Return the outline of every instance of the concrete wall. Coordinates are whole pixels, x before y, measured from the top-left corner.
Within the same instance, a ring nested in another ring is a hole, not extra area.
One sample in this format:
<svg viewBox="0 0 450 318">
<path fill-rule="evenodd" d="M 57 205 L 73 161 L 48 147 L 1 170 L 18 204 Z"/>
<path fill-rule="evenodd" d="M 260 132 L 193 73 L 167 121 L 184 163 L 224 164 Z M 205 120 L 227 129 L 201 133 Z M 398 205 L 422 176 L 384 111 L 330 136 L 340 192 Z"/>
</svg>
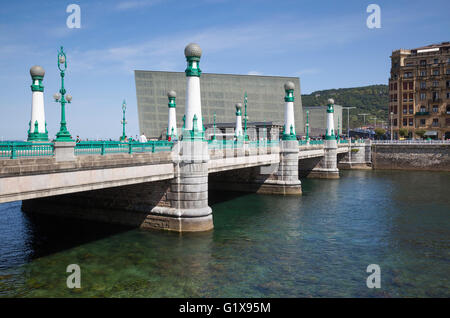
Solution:
<svg viewBox="0 0 450 318">
<path fill-rule="evenodd" d="M 437 145 L 417 144 L 372 144 L 372 165 L 374 169 L 387 169 L 410 170 L 450 171 L 450 145 L 448 144 Z"/>
<path fill-rule="evenodd" d="M 303 106 L 303 115 L 304 123 L 306 123 L 306 112 L 308 109 L 309 113 L 310 135 L 312 137 L 326 135 L 327 119 L 327 106 Z M 338 105 L 334 105 L 334 126 L 337 131 L 338 127 L 339 122 L 339 131 L 342 135 L 343 120 L 342 115 L 342 106 Z M 306 133 L 305 127 L 302 127 L 302 130 L 298 130 L 297 133 L 302 132 L 302 134 Z"/>
</svg>

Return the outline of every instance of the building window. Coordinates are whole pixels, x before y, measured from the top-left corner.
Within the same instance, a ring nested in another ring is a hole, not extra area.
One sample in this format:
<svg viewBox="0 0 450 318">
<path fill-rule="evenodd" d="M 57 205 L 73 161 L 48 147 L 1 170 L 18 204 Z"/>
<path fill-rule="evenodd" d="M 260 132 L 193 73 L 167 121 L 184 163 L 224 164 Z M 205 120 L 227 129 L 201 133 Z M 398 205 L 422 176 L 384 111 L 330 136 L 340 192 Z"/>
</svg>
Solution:
<svg viewBox="0 0 450 318">
<path fill-rule="evenodd" d="M 412 90 L 413 88 L 413 82 L 409 82 L 409 89 Z"/>
<path fill-rule="evenodd" d="M 409 101 L 411 101 L 411 103 L 414 99 L 414 95 L 415 94 L 411 93 L 409 95 Z"/>
<path fill-rule="evenodd" d="M 450 105 L 447 105 L 446 109 L 446 113 L 449 114 L 450 114 Z"/>
<path fill-rule="evenodd" d="M 450 88 L 450 80 L 446 81 L 446 87 L 449 88 Z"/>
<path fill-rule="evenodd" d="M 403 107 L 403 114 L 407 114 L 407 107 L 405 104 Z"/>
<path fill-rule="evenodd" d="M 433 62 L 434 64 L 438 64 L 439 63 L 438 59 L 434 59 Z"/>
<path fill-rule="evenodd" d="M 425 126 L 426 122 L 425 119 L 420 119 L 420 124 L 421 126 Z"/>
<path fill-rule="evenodd" d="M 409 126 L 413 126 L 413 118 L 409 118 Z"/>
<path fill-rule="evenodd" d="M 414 113 L 413 106 L 414 105 L 409 105 L 409 114 L 413 114 Z"/>
<path fill-rule="evenodd" d="M 403 95 L 403 102 L 407 102 L 408 96 L 407 92 L 406 94 L 405 92 Z"/>
<path fill-rule="evenodd" d="M 439 93 L 437 92 L 432 92 L 432 100 L 434 101 L 438 101 L 439 99 Z"/>
<path fill-rule="evenodd" d="M 439 81 L 433 81 L 433 87 L 438 87 L 439 85 Z"/>
<path fill-rule="evenodd" d="M 425 89 L 426 87 L 426 82 L 420 82 L 420 87 L 421 89 Z"/>
<path fill-rule="evenodd" d="M 420 72 L 420 76 L 426 76 L 426 70 L 421 70 Z"/>
<path fill-rule="evenodd" d="M 426 112 L 426 110 L 425 106 L 421 106 L 420 108 L 420 112 L 422 113 Z"/>
<path fill-rule="evenodd" d="M 439 69 L 435 69 L 434 71 L 433 69 L 433 75 L 437 76 L 438 75 L 440 74 Z"/>
<path fill-rule="evenodd" d="M 403 126 L 407 126 L 407 119 L 405 118 L 403 118 Z"/>
<path fill-rule="evenodd" d="M 450 75 L 450 69 L 447 69 L 446 72 L 447 75 Z"/>
<path fill-rule="evenodd" d="M 403 82 L 403 90 L 406 90 L 407 88 L 408 83 L 407 82 Z M 406 74 L 405 73 L 405 75 L 406 75 Z"/>
<path fill-rule="evenodd" d="M 420 100 L 426 100 L 426 93 L 420 93 Z"/>
<path fill-rule="evenodd" d="M 447 92 L 446 97 L 448 99 L 450 99 L 450 92 Z"/>
<path fill-rule="evenodd" d="M 446 126 L 450 126 L 450 118 L 446 118 Z"/>
<path fill-rule="evenodd" d="M 437 113 L 438 111 L 438 105 L 433 105 L 432 110 L 433 112 Z"/>
<path fill-rule="evenodd" d="M 434 127 L 438 127 L 439 125 L 439 119 L 437 118 L 433 118 L 432 126 Z"/>
<path fill-rule="evenodd" d="M 420 60 L 420 65 L 422 66 L 426 66 L 426 60 Z"/>
<path fill-rule="evenodd" d="M 394 83 L 394 90 L 397 90 L 397 83 Z"/>
<path fill-rule="evenodd" d="M 393 125 L 396 126 L 397 126 L 397 119 L 394 119 L 393 121 Z"/>
</svg>

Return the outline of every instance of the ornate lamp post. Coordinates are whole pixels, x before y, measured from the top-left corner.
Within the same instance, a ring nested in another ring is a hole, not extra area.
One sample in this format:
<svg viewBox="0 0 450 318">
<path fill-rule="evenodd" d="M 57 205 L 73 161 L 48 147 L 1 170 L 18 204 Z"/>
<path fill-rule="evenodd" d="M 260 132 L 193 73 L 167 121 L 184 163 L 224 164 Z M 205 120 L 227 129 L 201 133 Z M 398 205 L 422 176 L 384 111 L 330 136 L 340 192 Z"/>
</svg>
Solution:
<svg viewBox="0 0 450 318">
<path fill-rule="evenodd" d="M 59 102 L 61 105 L 61 116 L 60 129 L 56 136 L 56 141 L 73 141 L 71 135 L 67 129 L 65 117 L 65 103 L 71 103 L 72 96 L 68 94 L 65 97 L 66 91 L 64 85 L 64 81 L 65 71 L 67 67 L 66 55 L 63 50 L 62 45 L 58 55 L 58 67 L 60 71 L 61 81 L 61 88 L 57 94 L 56 92 L 53 96 L 56 102 Z"/>
<path fill-rule="evenodd" d="M 308 144 L 310 140 L 309 133 L 309 110 L 307 110 L 306 113 L 306 118 L 307 116 L 306 121 L 306 141 Z"/>
<path fill-rule="evenodd" d="M 123 126 L 123 130 L 122 135 L 120 139 L 122 141 L 124 141 L 126 137 L 125 128 L 125 126 L 127 123 L 125 115 L 126 111 L 126 102 L 127 101 L 123 100 L 122 107 L 123 114 L 123 118 L 121 122 L 122 126 Z"/>
<path fill-rule="evenodd" d="M 213 125 L 214 129 L 214 133 L 211 139 L 212 141 L 216 141 L 216 114 L 214 111 L 214 123 Z"/>
<path fill-rule="evenodd" d="M 244 101 L 245 108 L 244 117 L 244 140 L 246 141 L 248 140 L 247 129 L 247 93 L 245 90 Z"/>
</svg>

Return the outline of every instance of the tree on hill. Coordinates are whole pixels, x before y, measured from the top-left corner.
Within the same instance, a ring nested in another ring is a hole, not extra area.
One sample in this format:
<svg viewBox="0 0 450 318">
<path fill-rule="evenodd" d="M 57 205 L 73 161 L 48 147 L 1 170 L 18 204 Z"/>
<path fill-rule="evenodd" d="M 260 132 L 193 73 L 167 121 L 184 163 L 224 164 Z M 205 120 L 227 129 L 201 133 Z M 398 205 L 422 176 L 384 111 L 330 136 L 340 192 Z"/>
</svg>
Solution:
<svg viewBox="0 0 450 318">
<path fill-rule="evenodd" d="M 368 113 L 369 117 L 377 117 L 377 120 L 383 120 L 387 121 L 389 94 L 387 85 L 369 85 L 371 86 L 323 90 L 313 92 L 310 94 L 302 95 L 302 104 L 305 106 L 322 106 L 327 104 L 328 98 L 334 98 L 336 104 L 347 107 L 356 107 L 356 109 L 350 110 L 350 127 L 353 128 L 363 126 L 363 118 L 357 114 L 362 113 Z M 347 129 L 347 120 L 344 120 L 343 129 Z M 347 112 L 343 112 L 343 116 L 347 116 Z"/>
</svg>

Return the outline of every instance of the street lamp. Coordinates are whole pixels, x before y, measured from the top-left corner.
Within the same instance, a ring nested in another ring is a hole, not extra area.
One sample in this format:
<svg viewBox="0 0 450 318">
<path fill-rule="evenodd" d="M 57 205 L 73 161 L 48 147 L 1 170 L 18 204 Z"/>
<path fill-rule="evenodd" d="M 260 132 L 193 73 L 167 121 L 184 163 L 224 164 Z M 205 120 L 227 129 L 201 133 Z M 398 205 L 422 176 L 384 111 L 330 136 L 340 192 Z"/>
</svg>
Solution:
<svg viewBox="0 0 450 318">
<path fill-rule="evenodd" d="M 65 71 L 67 67 L 66 55 L 63 50 L 62 45 L 58 55 L 58 69 L 60 70 L 61 82 L 61 88 L 57 94 L 56 92 L 53 96 L 56 102 L 61 103 L 61 116 L 60 129 L 56 136 L 56 141 L 73 141 L 71 136 L 67 128 L 65 117 L 65 103 L 71 103 L 72 97 L 69 93 L 65 97 L 66 91 L 64 87 L 64 81 Z"/>
<path fill-rule="evenodd" d="M 306 142 L 308 143 L 310 142 L 309 131 L 309 110 L 306 110 L 306 118 L 307 116 L 306 121 Z"/>
<path fill-rule="evenodd" d="M 247 100 L 247 93 L 245 90 L 244 101 L 245 108 L 244 117 L 244 141 L 246 141 L 248 140 L 247 131 Z"/>
<path fill-rule="evenodd" d="M 121 141 L 125 141 L 126 136 L 125 131 L 125 126 L 127 123 L 125 115 L 126 109 L 126 102 L 124 99 L 122 105 L 123 117 L 123 121 L 122 119 L 121 123 L 123 127 L 123 131 L 122 136 L 120 139 Z"/>
<path fill-rule="evenodd" d="M 366 113 L 363 114 L 358 114 L 358 116 L 363 116 L 363 121 L 365 127 L 365 118 L 367 117 L 364 117 L 370 115 Z"/>
<path fill-rule="evenodd" d="M 347 127 L 347 138 L 351 137 L 349 135 L 349 111 L 350 109 L 354 109 L 357 107 L 342 107 L 342 108 L 347 110 L 347 122 L 348 120 Z"/>
<path fill-rule="evenodd" d="M 393 122 L 393 117 L 394 113 L 392 112 L 390 113 L 391 117 L 390 115 L 391 118 L 390 118 L 391 134 L 391 142 L 393 139 L 393 125 L 392 120 Z"/>
</svg>

